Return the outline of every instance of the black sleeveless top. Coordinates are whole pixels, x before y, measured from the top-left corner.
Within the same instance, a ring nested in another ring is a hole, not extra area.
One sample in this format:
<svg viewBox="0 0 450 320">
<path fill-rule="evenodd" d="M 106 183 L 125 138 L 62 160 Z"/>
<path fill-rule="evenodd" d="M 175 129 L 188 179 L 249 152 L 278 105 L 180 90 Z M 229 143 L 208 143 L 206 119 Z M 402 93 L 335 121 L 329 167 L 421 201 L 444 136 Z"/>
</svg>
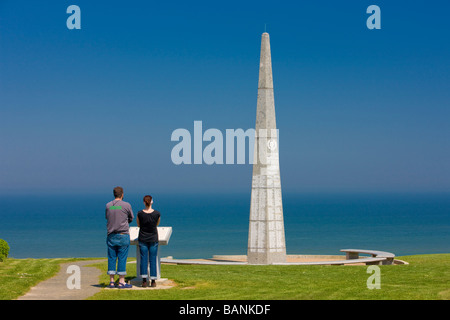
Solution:
<svg viewBox="0 0 450 320">
<path fill-rule="evenodd" d="M 137 214 L 139 220 L 140 226 L 138 241 L 143 242 L 158 242 L 158 238 L 157 223 L 160 217 L 160 212 L 156 210 L 150 213 L 147 213 L 142 210 Z"/>
</svg>

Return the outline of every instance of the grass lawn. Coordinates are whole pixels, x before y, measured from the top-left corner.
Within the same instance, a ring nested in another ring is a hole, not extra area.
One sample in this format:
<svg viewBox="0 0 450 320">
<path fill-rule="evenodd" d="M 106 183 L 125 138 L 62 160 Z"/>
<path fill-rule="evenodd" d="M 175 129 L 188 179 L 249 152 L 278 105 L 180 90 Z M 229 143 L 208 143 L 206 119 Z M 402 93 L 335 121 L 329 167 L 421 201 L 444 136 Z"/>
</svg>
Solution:
<svg viewBox="0 0 450 320">
<path fill-rule="evenodd" d="M 410 265 L 380 266 L 381 272 L 381 289 L 367 289 L 367 279 L 371 274 L 367 274 L 367 266 L 237 266 L 161 265 L 162 276 L 178 283 L 176 287 L 166 290 L 149 290 L 121 291 L 104 289 L 90 299 L 163 299 L 167 300 L 182 299 L 204 299 L 208 300 L 217 299 L 257 300 L 320 299 L 355 299 L 391 299 L 400 300 L 423 299 L 450 299 L 450 254 L 438 254 L 401 257 L 398 258 L 407 261 Z M 129 264 L 127 272 L 132 279 L 135 275 L 136 264 Z M 106 262 L 96 265 L 106 273 Z M 105 286 L 108 282 L 108 278 L 105 274 L 100 280 Z"/>
<path fill-rule="evenodd" d="M 103 289 L 90 299 L 122 299 L 144 300 L 149 299 L 182 300 L 201 299 L 269 300 L 288 299 L 327 299 L 331 300 L 352 299 L 393 299 L 400 300 L 423 299 L 450 299 L 450 254 L 434 254 L 400 257 L 398 258 L 407 261 L 410 265 L 381 266 L 381 289 L 369 290 L 366 285 L 368 277 L 367 266 L 229 266 L 161 265 L 162 276 L 176 282 L 176 287 L 165 290 L 113 290 Z M 56 274 L 60 263 L 70 261 L 70 259 L 8 259 L 0 264 L 0 299 L 15 299 L 26 292 L 33 285 Z M 106 261 L 94 265 L 103 271 L 99 284 L 108 285 L 109 279 L 106 273 L 107 265 Z M 136 273 L 136 264 L 127 264 L 128 279 L 134 278 Z"/>
</svg>

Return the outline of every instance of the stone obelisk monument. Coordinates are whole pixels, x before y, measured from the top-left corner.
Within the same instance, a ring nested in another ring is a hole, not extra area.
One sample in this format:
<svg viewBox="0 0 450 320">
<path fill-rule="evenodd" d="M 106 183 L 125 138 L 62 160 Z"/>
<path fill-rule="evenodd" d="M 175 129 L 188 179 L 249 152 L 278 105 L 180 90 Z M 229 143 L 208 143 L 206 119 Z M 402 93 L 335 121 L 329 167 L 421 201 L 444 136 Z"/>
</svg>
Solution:
<svg viewBox="0 0 450 320">
<path fill-rule="evenodd" d="M 269 34 L 265 32 L 262 36 L 257 104 L 257 111 L 255 131 L 255 141 L 251 201 L 247 258 L 249 264 L 270 264 L 286 261 L 286 251 L 280 175 L 279 165 L 278 134 L 276 127 L 271 55 Z"/>
</svg>

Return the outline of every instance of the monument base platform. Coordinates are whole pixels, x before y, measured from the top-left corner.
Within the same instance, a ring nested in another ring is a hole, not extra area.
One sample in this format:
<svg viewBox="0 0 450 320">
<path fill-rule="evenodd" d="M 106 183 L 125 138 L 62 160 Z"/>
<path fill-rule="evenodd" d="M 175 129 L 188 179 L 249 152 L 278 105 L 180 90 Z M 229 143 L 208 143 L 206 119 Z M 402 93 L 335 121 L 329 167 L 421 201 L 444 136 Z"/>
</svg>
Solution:
<svg viewBox="0 0 450 320">
<path fill-rule="evenodd" d="M 376 257 L 378 256 L 367 257 L 349 258 L 343 255 L 288 255 L 286 257 L 286 262 L 280 263 L 276 262 L 271 265 L 359 265 L 382 264 L 408 264 L 405 261 L 394 259 L 388 262 L 386 257 Z M 212 265 L 252 265 L 248 263 L 246 255 L 214 255 L 213 258 L 205 259 L 174 259 L 173 257 L 161 259 L 161 263 L 165 264 Z"/>
</svg>

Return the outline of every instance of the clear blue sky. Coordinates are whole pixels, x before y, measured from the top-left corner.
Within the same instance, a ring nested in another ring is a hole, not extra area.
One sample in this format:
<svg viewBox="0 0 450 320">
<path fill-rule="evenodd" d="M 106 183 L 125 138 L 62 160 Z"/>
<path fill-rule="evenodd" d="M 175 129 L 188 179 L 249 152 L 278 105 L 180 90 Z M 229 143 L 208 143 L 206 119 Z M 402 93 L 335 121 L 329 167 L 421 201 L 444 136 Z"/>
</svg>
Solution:
<svg viewBox="0 0 450 320">
<path fill-rule="evenodd" d="M 14 193 L 37 192 L 110 192 L 114 186 L 120 185 L 130 192 L 250 192 L 252 165 L 174 165 L 169 155 L 175 143 L 170 140 L 172 130 L 185 128 L 193 132 L 193 121 L 202 120 L 204 128 L 233 129 L 254 127 L 255 119 L 261 33 L 266 23 L 271 39 L 277 122 L 280 132 L 280 160 L 283 192 L 450 192 L 450 3 L 446 1 L 223 1 L 34 1 L 0 0 L 0 191 Z M 376 3 L 381 9 L 381 30 L 368 30 L 366 7 Z M 67 6 L 75 4 L 81 8 L 81 30 L 67 30 Z"/>
</svg>

